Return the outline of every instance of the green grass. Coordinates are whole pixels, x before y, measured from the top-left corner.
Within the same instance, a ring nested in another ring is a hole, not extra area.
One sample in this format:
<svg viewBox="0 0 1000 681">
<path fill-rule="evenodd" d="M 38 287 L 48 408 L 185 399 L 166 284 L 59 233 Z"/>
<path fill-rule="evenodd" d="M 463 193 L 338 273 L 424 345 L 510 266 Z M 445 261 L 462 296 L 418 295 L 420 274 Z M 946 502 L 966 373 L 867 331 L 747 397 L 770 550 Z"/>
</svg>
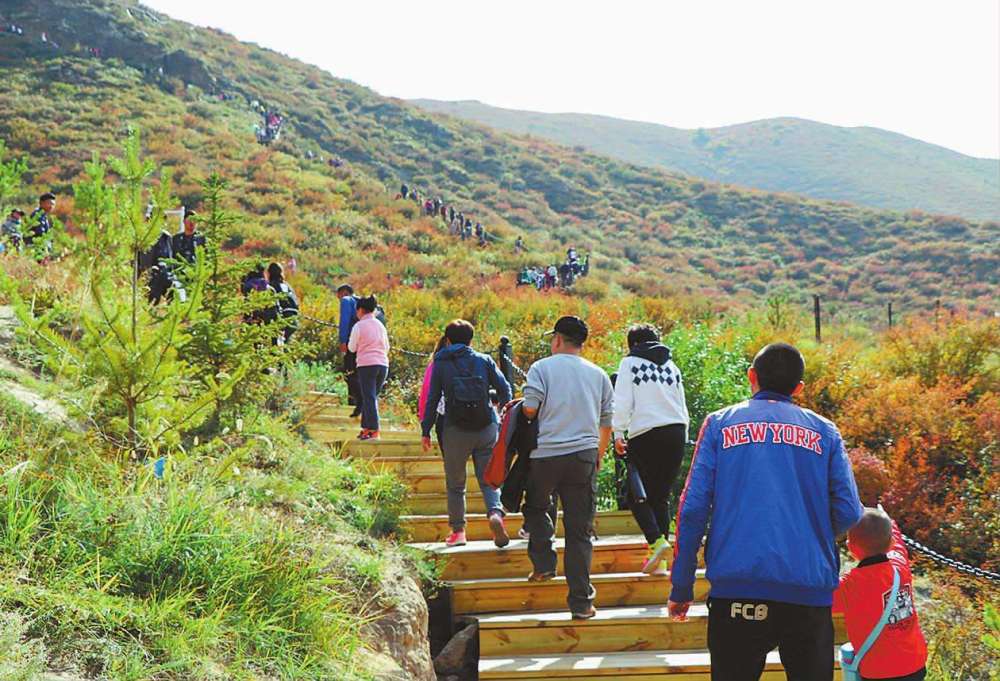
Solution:
<svg viewBox="0 0 1000 681">
<path fill-rule="evenodd" d="M 170 460 L 164 480 L 154 479 L 148 466 L 111 460 L 86 436 L 68 434 L 44 423 L 4 396 L 0 405 L 0 575 L 0 611 L 24 613 L 27 638 L 43 640 L 51 659 L 71 659 L 80 671 L 110 679 L 270 678 L 297 679 L 365 679 L 359 626 L 370 614 L 360 603 L 374 604 L 390 546 L 381 537 L 396 531 L 402 487 L 390 476 L 369 476 L 299 443 L 293 447 L 287 428 L 263 415 L 250 419 L 245 431 Z M 19 453 L 33 452 L 26 465 L 17 466 Z"/>
</svg>

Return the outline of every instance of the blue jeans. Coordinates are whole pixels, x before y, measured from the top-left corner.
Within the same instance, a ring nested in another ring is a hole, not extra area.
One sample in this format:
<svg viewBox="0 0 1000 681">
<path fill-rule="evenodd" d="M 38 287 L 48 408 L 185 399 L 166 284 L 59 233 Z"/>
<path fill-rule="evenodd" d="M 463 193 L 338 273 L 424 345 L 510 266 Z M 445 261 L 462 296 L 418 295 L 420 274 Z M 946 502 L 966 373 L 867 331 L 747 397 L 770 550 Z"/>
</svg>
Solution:
<svg viewBox="0 0 1000 681">
<path fill-rule="evenodd" d="M 378 403 L 378 395 L 387 377 L 388 367 L 376 365 L 357 367 L 358 381 L 360 385 L 362 414 L 361 423 L 362 429 L 377 431 L 380 427 Z"/>
</svg>

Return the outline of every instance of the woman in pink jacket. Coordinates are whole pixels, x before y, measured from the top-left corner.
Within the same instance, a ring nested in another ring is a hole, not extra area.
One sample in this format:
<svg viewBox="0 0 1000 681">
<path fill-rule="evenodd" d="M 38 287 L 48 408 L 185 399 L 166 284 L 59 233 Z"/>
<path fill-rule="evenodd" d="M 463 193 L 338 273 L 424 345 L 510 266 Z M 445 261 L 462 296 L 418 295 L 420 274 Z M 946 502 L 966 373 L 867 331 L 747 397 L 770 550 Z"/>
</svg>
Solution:
<svg viewBox="0 0 1000 681">
<path fill-rule="evenodd" d="M 389 363 L 388 359 L 389 343 L 386 327 L 374 315 L 377 305 L 376 297 L 372 296 L 357 300 L 357 313 L 358 321 L 352 328 L 348 344 L 349 351 L 357 354 L 357 371 L 361 394 L 362 428 L 359 439 L 364 440 L 379 439 L 379 418 L 378 395 L 387 377 Z"/>
<path fill-rule="evenodd" d="M 446 336 L 442 336 L 439 340 L 434 351 L 431 355 L 431 361 L 426 368 L 420 393 L 418 403 L 418 419 L 422 421 L 426 412 L 432 372 L 433 374 L 434 357 L 437 353 L 449 344 Z M 440 446 L 440 434 L 444 419 L 440 416 L 444 414 L 443 399 L 439 404 L 432 407 L 438 409 L 439 417 L 436 422 L 436 433 Z"/>
</svg>

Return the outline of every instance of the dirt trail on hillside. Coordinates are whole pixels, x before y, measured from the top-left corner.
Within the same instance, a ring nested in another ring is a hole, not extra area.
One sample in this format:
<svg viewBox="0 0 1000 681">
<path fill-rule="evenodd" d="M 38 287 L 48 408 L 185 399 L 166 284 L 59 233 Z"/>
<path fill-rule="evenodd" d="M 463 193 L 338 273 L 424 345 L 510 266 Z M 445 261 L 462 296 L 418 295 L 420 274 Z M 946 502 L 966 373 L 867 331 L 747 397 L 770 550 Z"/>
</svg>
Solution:
<svg viewBox="0 0 1000 681">
<path fill-rule="evenodd" d="M 80 431 L 80 426 L 70 417 L 63 405 L 38 393 L 24 385 L 32 376 L 30 372 L 10 360 L 10 350 L 15 338 L 15 330 L 18 320 L 11 306 L 0 306 L 0 375 L 0 392 L 4 393 L 46 418 Z"/>
</svg>

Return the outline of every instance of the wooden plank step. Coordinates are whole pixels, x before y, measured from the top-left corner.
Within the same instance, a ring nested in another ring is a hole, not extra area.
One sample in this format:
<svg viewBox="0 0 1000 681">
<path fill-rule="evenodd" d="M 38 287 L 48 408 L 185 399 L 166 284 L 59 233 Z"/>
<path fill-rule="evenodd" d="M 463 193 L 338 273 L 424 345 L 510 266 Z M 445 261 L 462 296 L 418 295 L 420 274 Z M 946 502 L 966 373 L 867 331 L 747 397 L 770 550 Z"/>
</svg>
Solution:
<svg viewBox="0 0 1000 681">
<path fill-rule="evenodd" d="M 648 606 L 607 608 L 598 609 L 597 617 L 586 621 L 574 621 L 567 610 L 535 613 L 511 613 L 478 616 L 480 655 L 484 657 L 506 657 L 551 654 L 700 649 L 707 647 L 708 607 L 704 604 L 693 604 L 685 622 L 670 620 L 666 604 Z M 841 614 L 833 617 L 835 629 L 835 642 L 839 644 L 847 641 L 846 629 Z"/>
<path fill-rule="evenodd" d="M 405 485 L 414 492 L 419 493 L 437 493 L 444 494 L 447 490 L 444 472 L 436 475 L 413 475 L 399 476 Z M 467 504 L 475 503 L 469 498 L 470 494 L 479 495 L 478 483 L 474 481 L 468 481 L 467 482 Z"/>
<path fill-rule="evenodd" d="M 352 424 L 330 429 L 312 427 L 306 424 L 306 430 L 310 438 L 322 444 L 339 445 L 358 438 L 360 431 L 360 426 L 357 421 Z M 396 441 L 403 440 L 412 441 L 414 437 L 413 433 L 409 431 L 380 430 L 381 441 Z"/>
<path fill-rule="evenodd" d="M 566 606 L 567 588 L 565 578 L 561 576 L 547 582 L 529 583 L 525 577 L 519 578 L 464 580 L 451 582 L 453 610 L 455 615 L 470 614 L 557 610 Z M 641 573 L 614 573 L 610 574 L 592 574 L 591 581 L 597 592 L 595 604 L 598 608 L 603 607 L 649 605 L 662 604 L 670 589 L 669 576 L 646 575 Z M 704 576 L 704 570 L 698 570 L 695 585 L 695 598 L 700 601 L 707 596 L 709 585 Z"/>
<path fill-rule="evenodd" d="M 465 580 L 499 578 L 525 578 L 533 568 L 527 553 L 527 541 L 522 539 L 512 539 L 511 543 L 502 549 L 497 548 L 492 541 L 472 541 L 465 546 L 449 548 L 440 543 L 416 544 L 410 545 L 432 553 L 442 568 L 441 580 Z M 649 549 L 643 536 L 607 536 L 595 541 L 591 569 L 594 574 L 639 572 Z M 556 545 L 560 565 L 562 564 L 565 542 L 558 538 Z M 508 526 L 508 532 L 516 532 L 518 526 Z"/>
<path fill-rule="evenodd" d="M 396 440 L 364 441 L 350 440 L 345 445 L 344 454 L 353 457 L 369 457 L 388 456 L 392 457 L 405 456 L 425 457 L 429 455 L 440 456 L 437 443 L 432 440 L 433 447 L 430 453 L 425 453 L 422 448 L 421 441 L 416 439 Z"/>
<path fill-rule="evenodd" d="M 576 654 L 481 658 L 479 664 L 479 678 L 483 681 L 523 681 L 533 679 L 572 679 L 576 681 L 610 681 L 616 679 L 631 681 L 650 681 L 668 679 L 672 681 L 710 681 L 710 656 L 707 650 L 688 650 L 684 651 L 660 651 L 616 652 L 600 654 Z M 776 651 L 768 654 L 762 679 L 769 681 L 784 681 L 785 676 L 778 654 Z M 840 681 L 841 675 L 835 662 L 835 680 Z"/>
<path fill-rule="evenodd" d="M 403 515 L 400 522 L 411 540 L 415 542 L 443 542 L 451 532 L 447 515 Z M 600 511 L 596 513 L 594 524 L 598 536 L 609 535 L 630 535 L 639 533 L 639 529 L 630 511 Z M 488 522 L 484 515 L 467 515 L 466 537 L 471 541 L 491 539 Z M 524 521 L 521 514 L 507 514 L 506 521 L 508 532 L 514 537 Z M 561 520 L 557 525 L 556 532 L 560 536 L 564 533 Z"/>
<path fill-rule="evenodd" d="M 439 456 L 424 456 L 418 457 L 414 456 L 394 457 L 385 456 L 372 459 L 370 464 L 374 469 L 392 472 L 402 478 L 413 476 L 442 475 L 444 470 L 443 458 Z M 475 479 L 475 470 L 473 460 L 469 457 L 466 467 L 467 477 L 467 492 L 474 490 L 478 495 L 478 483 Z"/>
<path fill-rule="evenodd" d="M 446 494 L 433 493 L 431 494 L 421 494 L 408 494 L 404 502 L 404 507 L 410 514 L 419 515 L 436 515 L 447 514 L 447 498 Z"/>
</svg>

